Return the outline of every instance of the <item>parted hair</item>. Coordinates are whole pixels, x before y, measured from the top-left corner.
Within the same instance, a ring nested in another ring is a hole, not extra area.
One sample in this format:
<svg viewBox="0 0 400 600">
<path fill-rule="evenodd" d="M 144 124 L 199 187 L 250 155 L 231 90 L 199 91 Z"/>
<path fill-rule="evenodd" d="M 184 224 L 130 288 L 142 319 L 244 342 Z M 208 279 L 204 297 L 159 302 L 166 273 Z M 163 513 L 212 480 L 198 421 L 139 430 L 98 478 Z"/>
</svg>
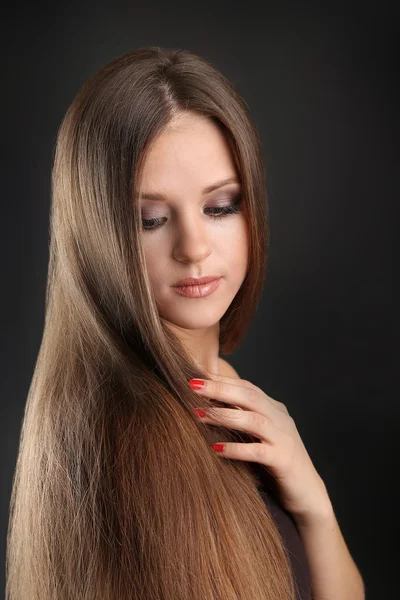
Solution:
<svg viewBox="0 0 400 600">
<path fill-rule="evenodd" d="M 295 583 L 286 546 L 257 488 L 258 479 L 250 463 L 220 458 L 209 445 L 217 441 L 253 441 L 250 435 L 220 426 L 216 428 L 199 421 L 193 411 L 200 397 L 186 383 L 192 377 L 208 377 L 160 318 L 148 278 L 141 240 L 141 221 L 137 198 L 143 164 L 151 145 L 176 117 L 187 110 L 212 120 L 224 134 L 240 175 L 248 227 L 249 261 L 245 280 L 220 321 L 219 353 L 232 354 L 244 338 L 260 300 L 267 262 L 269 226 L 265 172 L 259 136 L 247 105 L 230 82 L 211 62 L 188 50 L 148 46 L 121 55 L 95 72 L 82 86 L 67 111 L 57 132 L 52 167 L 48 270 L 43 334 L 25 406 L 11 497 L 7 540 L 6 597 L 10 600 L 295 600 Z M 203 397 L 203 406 L 228 406 Z"/>
</svg>

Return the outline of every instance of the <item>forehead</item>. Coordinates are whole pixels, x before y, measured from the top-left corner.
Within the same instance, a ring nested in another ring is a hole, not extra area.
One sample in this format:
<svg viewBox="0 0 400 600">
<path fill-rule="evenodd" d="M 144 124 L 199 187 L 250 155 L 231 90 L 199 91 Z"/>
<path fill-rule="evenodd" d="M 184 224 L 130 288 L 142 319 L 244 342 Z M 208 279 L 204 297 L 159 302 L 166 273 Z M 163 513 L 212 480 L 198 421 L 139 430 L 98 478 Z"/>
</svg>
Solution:
<svg viewBox="0 0 400 600">
<path fill-rule="evenodd" d="M 230 147 L 223 133 L 215 123 L 205 117 L 188 115 L 181 117 L 178 121 L 168 126 L 152 144 L 145 158 L 141 176 L 141 188 L 147 190 L 179 191 L 182 186 L 194 190 L 203 188 L 212 182 L 237 175 L 234 158 L 231 152 Z"/>
</svg>

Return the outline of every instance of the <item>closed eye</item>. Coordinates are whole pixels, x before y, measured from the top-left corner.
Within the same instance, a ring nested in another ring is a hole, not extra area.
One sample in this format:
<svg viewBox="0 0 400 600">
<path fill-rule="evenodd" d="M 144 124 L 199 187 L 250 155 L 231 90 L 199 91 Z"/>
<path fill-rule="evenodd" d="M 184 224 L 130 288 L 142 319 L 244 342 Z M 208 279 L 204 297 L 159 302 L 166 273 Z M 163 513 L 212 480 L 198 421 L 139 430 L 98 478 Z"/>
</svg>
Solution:
<svg viewBox="0 0 400 600">
<path fill-rule="evenodd" d="M 220 219 L 230 215 L 239 213 L 242 208 L 241 204 L 242 198 L 242 193 L 239 193 L 235 198 L 233 204 L 227 206 L 213 207 L 209 207 L 205 209 L 205 212 L 209 213 L 210 217 L 214 220 Z M 157 229 L 162 226 L 163 222 L 166 218 L 162 217 L 160 218 L 146 219 L 142 219 L 142 228 L 146 231 L 153 230 Z"/>
</svg>

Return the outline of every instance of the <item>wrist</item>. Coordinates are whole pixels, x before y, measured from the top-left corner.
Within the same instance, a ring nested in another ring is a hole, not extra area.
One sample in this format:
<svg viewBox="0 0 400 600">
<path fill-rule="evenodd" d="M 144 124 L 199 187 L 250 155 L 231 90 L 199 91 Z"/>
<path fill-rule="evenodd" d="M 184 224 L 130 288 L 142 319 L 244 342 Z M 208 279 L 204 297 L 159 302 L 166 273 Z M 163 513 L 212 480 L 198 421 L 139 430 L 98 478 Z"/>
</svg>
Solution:
<svg viewBox="0 0 400 600">
<path fill-rule="evenodd" d="M 317 525 L 325 525 L 333 522 L 335 519 L 334 509 L 323 481 L 321 478 L 321 490 L 318 499 L 314 499 L 313 503 L 306 509 L 305 509 L 300 513 L 292 514 L 296 524 L 299 528 L 308 528 Z"/>
</svg>

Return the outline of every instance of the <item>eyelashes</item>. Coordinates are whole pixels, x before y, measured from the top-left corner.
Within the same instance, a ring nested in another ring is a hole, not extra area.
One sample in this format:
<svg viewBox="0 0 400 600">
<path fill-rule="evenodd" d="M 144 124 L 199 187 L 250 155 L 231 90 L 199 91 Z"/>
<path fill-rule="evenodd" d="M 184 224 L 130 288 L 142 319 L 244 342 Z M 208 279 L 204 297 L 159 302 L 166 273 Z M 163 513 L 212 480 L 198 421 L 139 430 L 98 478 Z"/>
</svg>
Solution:
<svg viewBox="0 0 400 600">
<path fill-rule="evenodd" d="M 233 203 L 231 205 L 216 207 L 209 207 L 205 209 L 205 212 L 209 214 L 210 218 L 213 220 L 217 220 L 226 217 L 230 215 L 237 214 L 242 210 L 242 193 L 235 196 Z M 142 219 L 142 229 L 145 231 L 150 231 L 155 230 L 162 226 L 162 224 L 166 217 L 159 217 L 161 218 L 146 219 Z"/>
</svg>

